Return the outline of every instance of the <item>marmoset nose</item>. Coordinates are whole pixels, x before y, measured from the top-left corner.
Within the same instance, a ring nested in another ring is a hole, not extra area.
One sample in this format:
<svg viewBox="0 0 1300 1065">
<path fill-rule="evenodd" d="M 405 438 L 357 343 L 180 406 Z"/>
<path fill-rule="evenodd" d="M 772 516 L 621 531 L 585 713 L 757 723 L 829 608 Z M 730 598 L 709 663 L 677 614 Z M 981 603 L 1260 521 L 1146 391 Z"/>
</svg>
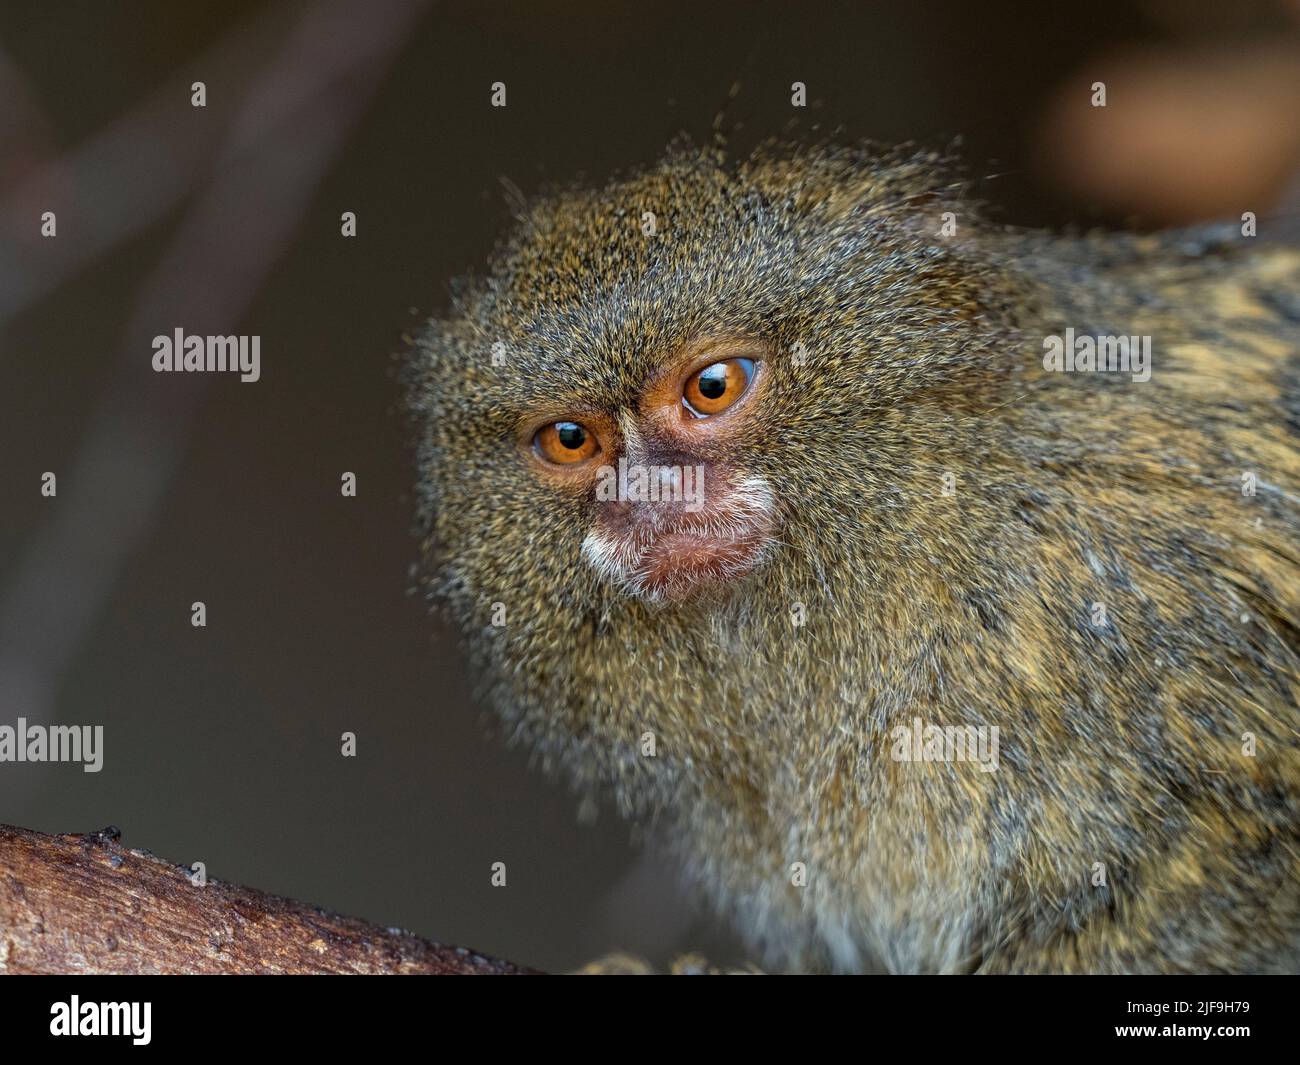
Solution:
<svg viewBox="0 0 1300 1065">
<path fill-rule="evenodd" d="M 641 454 L 651 461 L 633 461 L 625 451 L 615 462 L 598 470 L 595 488 L 595 496 L 601 522 L 612 532 L 652 532 L 698 521 L 710 498 L 710 490 L 718 481 L 715 469 L 692 456 L 676 451 L 641 449 Z"/>
</svg>

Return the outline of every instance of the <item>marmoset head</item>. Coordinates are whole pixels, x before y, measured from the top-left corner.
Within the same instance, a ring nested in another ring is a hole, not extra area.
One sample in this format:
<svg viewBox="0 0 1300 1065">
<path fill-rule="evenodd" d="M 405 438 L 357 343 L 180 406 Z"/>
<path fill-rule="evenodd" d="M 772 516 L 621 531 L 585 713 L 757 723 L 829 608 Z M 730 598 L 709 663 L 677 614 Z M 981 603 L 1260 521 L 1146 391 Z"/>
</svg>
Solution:
<svg viewBox="0 0 1300 1065">
<path fill-rule="evenodd" d="M 719 152 L 677 149 L 661 165 L 601 190 L 564 191 L 520 210 L 516 230 L 497 250 L 485 279 L 459 285 L 452 317 L 431 324 L 416 350 L 416 397 L 426 437 L 422 486 L 449 583 L 504 604 L 547 587 L 557 609 L 586 610 L 615 595 L 661 604 L 741 595 L 757 570 L 790 563 L 781 553 L 822 540 L 822 572 L 850 549 L 837 515 L 860 510 L 864 495 L 888 490 L 928 436 L 970 404 L 1007 362 L 987 354 L 997 299 L 989 268 L 940 233 L 937 160 L 929 156 L 873 158 L 862 151 L 764 155 L 730 166 Z"/>
<path fill-rule="evenodd" d="M 512 740 L 531 745 L 543 767 L 563 767 L 581 792 L 611 786 L 626 815 L 748 794 L 758 805 L 768 776 L 790 753 L 839 725 L 826 719 L 827 707 L 873 705 L 880 715 L 899 713 L 933 680 L 935 650 L 952 632 L 981 631 L 989 586 L 1016 565 L 1029 529 L 1007 514 L 1024 474 L 1011 428 L 1018 411 L 1004 405 L 1011 375 L 1037 360 L 1013 352 L 1023 288 L 977 233 L 970 212 L 935 156 L 876 155 L 870 151 L 764 151 L 737 165 L 716 152 L 681 149 L 654 167 L 597 190 L 562 190 L 519 210 L 516 227 L 491 258 L 485 277 L 456 285 L 451 312 L 417 336 L 407 368 L 419 434 L 419 490 L 425 597 L 442 604 L 463 631 L 482 698 L 493 706 Z M 949 484 L 985 481 L 999 468 L 1005 484 L 953 499 Z M 660 753 L 642 757 L 651 732 Z"/>
</svg>

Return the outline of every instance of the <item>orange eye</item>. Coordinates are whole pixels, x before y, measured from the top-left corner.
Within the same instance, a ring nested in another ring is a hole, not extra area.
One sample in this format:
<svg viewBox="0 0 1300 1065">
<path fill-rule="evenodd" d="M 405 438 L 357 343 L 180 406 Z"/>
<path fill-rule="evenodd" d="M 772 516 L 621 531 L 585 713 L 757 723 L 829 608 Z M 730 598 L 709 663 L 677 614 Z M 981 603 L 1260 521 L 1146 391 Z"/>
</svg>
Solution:
<svg viewBox="0 0 1300 1065">
<path fill-rule="evenodd" d="M 534 438 L 534 445 L 538 453 L 547 461 L 558 464 L 572 464 L 584 461 L 597 453 L 599 446 L 595 435 L 578 423 L 567 421 L 558 421 L 545 426 L 537 432 Z"/>
<path fill-rule="evenodd" d="M 734 358 L 712 364 L 695 373 L 687 382 L 683 391 L 683 400 L 688 409 L 697 417 L 708 417 L 723 412 L 732 406 L 747 390 L 754 374 L 754 360 L 742 358 Z"/>
</svg>

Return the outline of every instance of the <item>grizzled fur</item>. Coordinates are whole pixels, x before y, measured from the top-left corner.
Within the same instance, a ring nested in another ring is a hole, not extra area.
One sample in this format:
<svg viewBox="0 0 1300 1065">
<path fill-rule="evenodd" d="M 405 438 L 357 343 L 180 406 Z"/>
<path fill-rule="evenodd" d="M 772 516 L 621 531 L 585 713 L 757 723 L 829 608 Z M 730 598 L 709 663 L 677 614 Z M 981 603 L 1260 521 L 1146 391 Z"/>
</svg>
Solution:
<svg viewBox="0 0 1300 1065">
<path fill-rule="evenodd" d="M 661 164 L 602 189 L 563 191 L 525 209 L 482 280 L 461 284 L 447 318 L 430 322 L 414 344 L 409 375 L 416 420 L 426 589 L 462 627 L 486 697 L 516 737 L 583 789 L 609 789 L 629 818 L 654 819 L 674 842 L 684 867 L 771 966 L 922 971 L 1276 971 L 1300 967 L 1300 257 L 1211 230 L 1160 237 L 1055 238 L 984 227 L 932 156 L 770 148 L 746 162 L 679 146 Z M 753 336 L 767 346 L 770 377 L 760 405 L 721 458 L 775 487 L 780 530 L 770 561 L 733 587 L 681 604 L 650 606 L 601 581 L 580 555 L 595 503 L 542 480 L 515 443 L 523 417 L 625 412 L 650 374 L 686 342 L 709 336 Z M 1066 330 L 1153 337 L 1153 377 L 1044 371 L 1043 338 Z M 1000 766 L 894 761 L 890 729 L 912 723 L 1000 727 Z M 957 235 L 939 236 L 943 211 L 956 213 Z M 657 756 L 640 755 L 642 733 L 655 733 Z M 807 865 L 807 886 L 791 885 L 794 862 Z M 1243 472 L 1257 475 L 1256 495 L 1242 494 Z"/>
</svg>

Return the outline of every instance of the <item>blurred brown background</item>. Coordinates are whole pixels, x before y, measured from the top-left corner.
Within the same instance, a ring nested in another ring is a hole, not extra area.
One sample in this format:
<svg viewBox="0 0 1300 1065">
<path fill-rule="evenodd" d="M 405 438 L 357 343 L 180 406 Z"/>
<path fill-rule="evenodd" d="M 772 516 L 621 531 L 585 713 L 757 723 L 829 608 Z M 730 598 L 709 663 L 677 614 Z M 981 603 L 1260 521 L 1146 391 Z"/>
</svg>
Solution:
<svg viewBox="0 0 1300 1065">
<path fill-rule="evenodd" d="M 546 181 L 607 174 L 652 159 L 679 130 L 704 139 L 722 105 L 738 151 L 795 123 L 795 136 L 949 144 L 955 136 L 998 220 L 1035 226 L 1152 225 L 1275 210 L 1274 233 L 1293 224 L 1300 88 L 1295 3 L 809 3 L 240 3 L 5 3 L 0 16 L 0 720 L 105 726 L 105 768 L 0 763 L 0 820 L 52 832 L 121 825 L 125 842 L 234 880 L 533 965 L 565 969 L 604 951 L 627 948 L 661 961 L 688 947 L 733 959 L 734 945 L 672 888 L 671 874 L 606 810 L 580 825 L 572 797 L 528 770 L 526 752 L 506 750 L 472 704 L 455 644 L 408 593 L 411 470 L 390 356 L 414 318 L 444 307 L 448 279 L 479 263 L 507 218 L 502 179 L 532 193 Z M 262 380 L 152 373 L 149 339 L 175 329 L 262 336 Z M 340 758 L 339 734 L 358 733 L 359 758 Z M 1093 81 L 1107 81 L 1108 108 L 1087 106 Z M 490 888 L 489 865 L 506 861 L 510 886 Z M 790 108 L 793 80 L 807 83 L 810 108 Z M 508 84 L 508 108 L 488 107 L 492 82 Z M 340 497 L 341 472 L 358 474 L 358 498 Z M 339 215 L 356 211 L 358 237 L 341 238 Z M 190 627 L 192 601 L 207 603 L 208 627 Z M 190 84 L 206 82 L 208 107 L 190 107 Z M 39 495 L 42 472 L 58 474 L 57 498 Z M 38 235 L 45 210 L 57 212 L 57 238 Z"/>
</svg>

